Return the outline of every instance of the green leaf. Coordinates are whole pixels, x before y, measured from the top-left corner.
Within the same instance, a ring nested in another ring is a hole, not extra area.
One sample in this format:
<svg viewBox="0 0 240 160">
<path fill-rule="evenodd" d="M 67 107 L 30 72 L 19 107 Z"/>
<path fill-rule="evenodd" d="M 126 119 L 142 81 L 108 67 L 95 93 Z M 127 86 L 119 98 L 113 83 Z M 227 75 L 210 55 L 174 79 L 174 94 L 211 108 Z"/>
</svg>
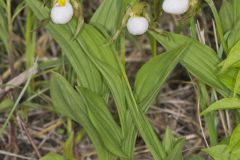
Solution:
<svg viewBox="0 0 240 160">
<path fill-rule="evenodd" d="M 240 135 L 239 137 L 240 131 L 240 123 L 234 130 L 231 136 L 229 145 L 228 146 L 229 150 L 232 151 L 235 149 L 238 149 L 239 151 L 240 145 Z"/>
<path fill-rule="evenodd" d="M 56 25 L 50 22 L 46 27 L 48 31 L 58 43 L 67 57 L 71 64 L 75 72 L 76 72 L 81 83 L 81 86 L 86 87 L 104 96 L 106 93 L 106 88 L 103 81 L 102 77 L 96 68 L 90 61 L 86 56 L 86 52 L 90 52 L 90 50 L 86 49 L 83 51 L 81 44 L 79 44 L 78 40 L 74 40 L 73 38 L 75 29 L 77 23 L 77 19 L 73 19 L 68 25 Z M 49 18 L 49 10 L 48 8 L 43 6 L 43 4 L 38 1 L 28 0 L 26 0 L 27 5 L 30 7 L 38 19 L 41 20 Z M 94 39 L 95 37 L 96 36 L 91 37 Z"/>
<path fill-rule="evenodd" d="M 104 0 L 91 19 L 91 23 L 92 23 L 97 26 L 102 26 L 112 33 L 116 31 L 116 30 L 120 24 L 125 8 L 125 6 L 122 0 L 118 1 L 114 0 Z"/>
<path fill-rule="evenodd" d="M 179 61 L 183 53 L 184 48 L 178 48 L 178 49 L 165 53 L 162 54 L 152 59 L 143 66 L 138 72 L 137 77 L 136 75 L 135 87 L 134 94 L 135 92 L 135 97 L 140 108 L 145 112 L 147 111 L 150 106 L 150 104 L 155 97 L 166 80 L 168 76 L 172 71 Z M 135 126 L 134 128 L 134 123 L 128 123 L 128 132 L 124 145 L 126 149 L 126 150 L 131 152 L 131 146 L 134 146 L 135 141 L 137 134 L 137 130 Z M 131 118 L 130 113 L 128 113 L 127 122 L 132 121 Z M 149 88 L 145 87 L 145 85 L 149 87 Z"/>
<path fill-rule="evenodd" d="M 240 41 L 237 41 L 239 42 L 235 45 L 234 46 L 230 51 L 226 59 L 224 60 L 222 68 L 220 72 L 222 73 L 226 71 L 228 68 L 233 67 L 237 67 L 234 65 L 240 62 Z"/>
<path fill-rule="evenodd" d="M 216 110 L 229 109 L 239 109 L 240 107 L 240 99 L 238 98 L 226 98 L 222 99 L 212 104 L 205 110 L 200 114 L 203 115 L 204 115 L 208 113 Z"/>
<path fill-rule="evenodd" d="M 205 159 L 199 156 L 195 155 L 190 157 L 186 160 L 203 160 Z"/>
<path fill-rule="evenodd" d="M 115 103 L 117 107 L 118 113 L 120 118 L 121 124 L 122 129 L 125 130 L 125 124 L 127 124 L 123 121 L 125 121 L 126 108 L 124 90 L 125 88 L 123 84 L 121 76 L 118 70 L 117 70 L 113 68 L 109 65 L 100 60 L 93 56 L 94 55 L 89 54 L 89 57 L 93 62 L 105 78 L 106 82 L 109 87 L 114 99 Z"/>
<path fill-rule="evenodd" d="M 131 3 L 135 2 L 137 0 L 117 0 L 119 1 L 113 0 L 104 0 L 98 8 L 97 10 L 92 17 L 90 23 L 94 24 L 94 25 L 99 27 L 99 26 L 103 27 L 112 34 L 120 27 L 122 20 L 123 16 L 125 13 L 127 6 Z"/>
<path fill-rule="evenodd" d="M 234 23 L 235 19 L 236 11 L 233 11 L 234 7 L 233 2 L 236 0 L 223 0 L 223 2 L 221 8 L 219 12 L 219 16 L 222 23 L 223 31 L 226 32 L 232 29 L 233 26 L 235 22 Z"/>
<path fill-rule="evenodd" d="M 207 153 L 212 157 L 215 159 L 213 160 L 229 160 L 230 154 L 227 150 L 227 146 L 225 145 L 216 145 L 218 146 L 214 146 L 210 148 L 204 149 L 202 150 Z M 233 160 L 232 158 L 231 160 Z"/>
<path fill-rule="evenodd" d="M 172 133 L 171 129 L 169 128 L 167 128 L 164 135 L 163 141 L 163 145 L 167 154 L 167 157 L 163 159 L 170 160 L 181 160 L 183 159 L 182 155 L 183 149 L 183 147 L 185 143 L 185 139 L 176 139 Z"/>
<path fill-rule="evenodd" d="M 240 88 L 240 71 L 238 71 L 236 78 L 236 80 L 233 91 L 234 91 L 234 96 L 239 92 Z"/>
<path fill-rule="evenodd" d="M 75 160 L 74 153 L 73 155 L 74 140 L 74 133 L 75 132 L 71 131 L 67 140 L 64 145 L 63 151 L 65 156 L 66 157 L 70 160 Z"/>
<path fill-rule="evenodd" d="M 227 145 L 219 145 L 206 149 L 202 150 L 206 152 L 212 157 L 213 157 L 214 160 L 239 160 L 240 154 L 240 152 L 239 147 L 237 150 L 231 151 L 229 150 Z"/>
<path fill-rule="evenodd" d="M 148 120 L 137 104 L 130 87 L 129 84 L 128 80 L 124 72 L 120 62 L 118 58 L 116 56 L 116 51 L 115 53 L 113 49 L 110 53 L 109 57 L 111 57 L 115 56 L 115 57 L 114 61 L 117 63 L 112 64 L 112 62 L 108 61 L 99 55 L 98 56 L 99 52 L 98 53 L 96 49 L 96 53 L 92 52 L 88 54 L 89 58 L 96 66 L 102 74 L 106 81 L 110 89 L 114 99 L 117 105 L 118 109 L 121 109 L 124 116 L 122 117 L 125 118 L 126 112 L 125 97 L 127 101 L 130 111 L 135 123 L 137 126 L 143 138 L 147 145 L 150 149 L 151 152 L 156 159 L 160 159 L 164 156 L 164 152 L 162 147 Z M 99 42 L 99 46 L 101 47 L 102 42 Z M 123 119 L 125 122 L 125 124 L 130 122 L 127 122 Z M 116 65 L 118 66 L 114 66 L 114 64 Z M 126 131 L 125 129 L 122 130 Z M 124 126 L 121 127 L 124 128 Z M 121 118 L 121 113 L 120 116 Z"/>
<path fill-rule="evenodd" d="M 170 50 L 175 49 L 187 43 L 191 42 L 191 45 L 186 52 L 180 63 L 191 73 L 196 77 L 202 82 L 216 89 L 222 94 L 226 96 L 229 94 L 229 89 L 219 80 L 217 75 L 218 71 L 217 65 L 218 65 L 220 61 L 216 53 L 212 49 L 205 45 L 188 37 L 172 33 L 161 34 L 153 31 L 149 31 L 150 34 L 155 37 L 157 41 L 163 45 L 167 50 Z M 232 79 L 232 76 L 228 75 L 224 78 L 228 79 Z"/>
<path fill-rule="evenodd" d="M 240 40 L 240 35 L 239 30 L 240 22 L 239 24 L 240 18 L 240 13 L 239 9 L 240 5 L 240 1 L 238 0 L 223 0 L 223 1 L 219 14 L 220 19 L 221 19 L 223 30 L 226 33 L 230 31 L 230 34 L 227 40 L 228 42 L 228 47 L 231 49 L 235 44 L 237 42 Z"/>
<path fill-rule="evenodd" d="M 182 160 L 183 158 L 182 154 L 184 145 L 185 143 L 185 139 L 179 139 L 173 144 L 173 148 L 172 149 L 168 151 L 168 155 L 166 159 L 167 160 Z"/>
<path fill-rule="evenodd" d="M 101 141 L 101 139 L 97 133 L 96 129 L 95 129 L 87 115 L 87 110 L 83 100 L 82 99 L 78 94 L 72 87 L 61 75 L 54 73 L 52 77 L 50 87 L 51 85 L 51 96 L 53 100 L 53 102 L 57 112 L 61 113 L 61 114 L 70 118 L 74 120 L 83 126 L 88 134 L 91 140 L 96 148 L 99 158 L 99 159 L 103 160 L 108 159 L 109 154 L 108 153 L 105 147 Z"/>
<path fill-rule="evenodd" d="M 175 141 L 175 137 L 174 137 L 170 128 L 168 126 L 167 128 L 164 135 L 162 144 L 163 144 L 164 147 L 166 152 L 169 152 L 172 148 Z"/>
<path fill-rule="evenodd" d="M 228 71 L 223 74 L 218 74 L 218 77 L 223 84 L 233 92 L 235 92 L 235 94 L 240 93 L 240 89 L 238 88 L 237 90 L 236 86 L 237 88 L 236 83 L 237 85 L 236 81 L 237 82 L 238 71 L 240 71 L 236 68 L 229 68 Z"/>
<path fill-rule="evenodd" d="M 137 104 L 137 103 L 133 97 L 133 94 L 127 92 L 131 92 L 129 91 L 131 90 L 127 91 L 126 96 L 127 101 L 132 118 L 133 116 L 133 121 L 134 121 L 141 135 L 149 149 L 155 159 L 157 159 L 161 160 L 164 158 L 166 153 L 165 152 L 163 147 L 153 129 L 148 119 L 145 115 L 141 109 Z"/>
<path fill-rule="evenodd" d="M 1 30 L 0 35 L 0 39 L 3 43 L 6 50 L 8 50 L 8 22 L 6 17 L 7 17 L 5 10 L 6 7 L 0 6 L 0 15 L 4 15 L 2 16 L 0 16 L 0 26 Z M 4 1 L 1 1 L 3 5 L 5 5 Z"/>
<path fill-rule="evenodd" d="M 234 26 L 230 31 L 229 33 L 227 32 L 226 34 L 229 34 L 227 39 L 228 47 L 230 50 L 240 39 L 240 34 L 239 29 L 240 25 L 240 21 L 238 20 Z"/>
<path fill-rule="evenodd" d="M 41 158 L 40 160 L 64 160 L 66 159 L 62 156 L 58 154 L 54 153 L 48 153 L 48 154 Z"/>
<path fill-rule="evenodd" d="M 84 88 L 79 88 L 78 91 L 85 101 L 86 106 L 87 105 L 89 117 L 99 134 L 105 146 L 109 150 L 113 153 L 121 157 L 126 157 L 126 156 L 121 149 L 121 130 L 114 120 L 112 116 L 107 108 L 107 105 L 103 99 L 89 90 Z"/>
<path fill-rule="evenodd" d="M 178 63 L 183 55 L 186 51 L 188 49 L 188 45 L 183 46 L 185 47 L 180 46 L 182 47 L 167 52 L 157 56 L 153 58 L 143 65 L 143 66 L 138 72 L 136 78 L 134 90 L 135 96 L 138 103 L 143 109 L 145 111 L 146 111 L 151 103 L 155 98 L 160 90 L 161 87 L 164 83 L 169 75 Z"/>
<path fill-rule="evenodd" d="M 218 137 L 217 124 L 216 120 L 217 118 L 217 114 L 214 112 L 204 115 L 204 119 L 205 123 L 208 133 L 211 145 L 216 145 L 218 141 Z M 199 105 L 201 106 L 201 110 L 206 110 L 209 105 L 210 99 L 207 87 L 204 84 L 200 83 L 199 85 L 199 89 L 197 89 L 198 93 L 197 96 L 199 100 Z"/>
</svg>

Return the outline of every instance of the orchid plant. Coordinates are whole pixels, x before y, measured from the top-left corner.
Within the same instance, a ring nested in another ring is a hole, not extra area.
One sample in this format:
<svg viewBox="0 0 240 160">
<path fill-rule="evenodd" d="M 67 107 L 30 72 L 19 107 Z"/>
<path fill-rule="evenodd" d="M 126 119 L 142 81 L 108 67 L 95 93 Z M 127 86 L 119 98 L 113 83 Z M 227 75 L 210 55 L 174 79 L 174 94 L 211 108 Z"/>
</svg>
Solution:
<svg viewBox="0 0 240 160">
<path fill-rule="evenodd" d="M 216 160 L 238 160 L 240 156 L 240 150 L 239 125 L 233 130 L 229 136 L 221 139 L 217 136 L 218 116 L 218 111 L 229 109 L 236 118 L 232 118 L 235 124 L 238 124 L 240 104 L 239 94 L 240 90 L 240 74 L 239 70 L 240 58 L 239 53 L 240 49 L 239 19 L 240 21 L 240 0 L 223 0 L 219 11 L 212 0 L 155 0 L 151 3 L 135 0 L 104 0 L 87 23 L 85 19 L 81 0 L 54 0 L 51 5 L 47 7 L 41 0 L 25 0 L 26 4 L 32 11 L 39 21 L 50 19 L 45 27 L 59 45 L 76 75 L 74 81 L 70 81 L 59 73 L 53 72 L 50 84 L 50 92 L 55 110 L 58 114 L 73 120 L 83 127 L 96 150 L 99 160 L 129 160 L 134 159 L 134 150 L 138 134 L 143 139 L 153 159 L 158 160 L 180 160 L 184 159 L 195 160 L 203 160 L 203 157 L 193 155 L 184 158 L 183 150 L 186 139 L 182 137 L 175 137 L 168 127 L 162 139 L 157 135 L 146 114 L 169 76 L 178 64 L 182 65 L 189 73 L 196 91 L 199 110 L 198 116 L 205 121 L 206 131 L 202 131 L 203 137 L 206 142 L 206 147 L 201 150 Z M 151 46 L 152 56 L 138 71 L 132 87 L 125 71 L 125 47 L 126 33 L 133 37 L 146 36 Z M 216 47 L 212 47 L 204 41 L 204 35 L 200 34 L 200 29 L 197 23 L 197 15 L 201 14 L 206 5 L 212 12 L 214 28 L 213 29 Z M 177 17 L 177 21 L 190 31 L 190 35 L 184 35 L 180 32 L 176 33 L 165 31 L 159 26 L 159 19 L 165 15 Z M 72 133 L 67 146 L 70 151 L 61 155 L 51 153 L 42 158 L 43 160 L 60 159 L 76 159 L 71 152 L 74 139 Z M 109 102 L 112 98 L 117 112 L 117 116 L 112 114 L 109 109 Z M 158 42 L 165 48 L 164 52 L 158 53 Z"/>
</svg>

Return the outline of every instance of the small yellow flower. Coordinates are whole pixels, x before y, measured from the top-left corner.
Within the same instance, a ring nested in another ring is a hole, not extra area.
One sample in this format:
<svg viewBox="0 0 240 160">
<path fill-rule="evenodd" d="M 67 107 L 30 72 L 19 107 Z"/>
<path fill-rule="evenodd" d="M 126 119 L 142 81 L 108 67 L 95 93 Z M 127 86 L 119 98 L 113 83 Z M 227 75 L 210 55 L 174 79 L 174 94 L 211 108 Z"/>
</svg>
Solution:
<svg viewBox="0 0 240 160">
<path fill-rule="evenodd" d="M 65 6 L 66 2 L 66 0 L 57 0 L 57 4 L 60 6 Z"/>
</svg>

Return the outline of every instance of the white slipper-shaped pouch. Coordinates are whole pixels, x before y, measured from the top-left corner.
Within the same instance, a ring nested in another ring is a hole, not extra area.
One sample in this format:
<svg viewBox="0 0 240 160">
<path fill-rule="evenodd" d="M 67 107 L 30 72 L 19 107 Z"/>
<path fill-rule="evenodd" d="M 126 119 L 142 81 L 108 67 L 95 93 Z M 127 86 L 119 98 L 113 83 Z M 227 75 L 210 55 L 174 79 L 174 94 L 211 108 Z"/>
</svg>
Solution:
<svg viewBox="0 0 240 160">
<path fill-rule="evenodd" d="M 51 10 L 51 12 L 50 16 L 53 23 L 58 24 L 65 24 L 67 23 L 72 19 L 73 15 L 73 8 L 71 4 L 68 0 L 65 0 L 67 1 L 62 4 L 57 3 L 56 2 L 54 6 Z"/>
<path fill-rule="evenodd" d="M 189 2 L 190 4 L 189 0 L 164 0 L 163 4 L 162 5 L 163 10 L 167 13 L 176 15 L 180 15 L 183 14 L 188 11 L 190 5 Z"/>
<path fill-rule="evenodd" d="M 148 20 L 144 17 L 137 16 L 133 16 L 129 18 L 127 24 L 127 28 L 129 33 L 133 35 L 142 35 L 148 30 L 149 24 Z"/>
</svg>

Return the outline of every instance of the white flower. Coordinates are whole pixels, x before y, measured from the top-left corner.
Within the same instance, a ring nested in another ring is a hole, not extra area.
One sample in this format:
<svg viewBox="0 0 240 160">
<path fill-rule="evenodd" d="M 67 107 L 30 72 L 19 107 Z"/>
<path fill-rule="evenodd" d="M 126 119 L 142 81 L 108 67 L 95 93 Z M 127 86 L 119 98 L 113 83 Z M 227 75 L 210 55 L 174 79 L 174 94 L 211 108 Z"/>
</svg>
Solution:
<svg viewBox="0 0 240 160">
<path fill-rule="evenodd" d="M 189 0 L 164 0 L 162 7 L 165 12 L 168 13 L 178 15 L 182 14 L 188 11 L 189 7 Z"/>
<path fill-rule="evenodd" d="M 141 35 L 143 34 L 148 30 L 149 24 L 146 18 L 142 17 L 135 16 L 131 17 L 128 19 L 127 28 L 129 33 L 133 35 Z"/>
<path fill-rule="evenodd" d="M 56 3 L 55 4 L 51 11 L 51 14 L 50 15 L 53 22 L 53 23 L 58 24 L 65 24 L 69 22 L 72 18 L 73 14 L 73 8 L 70 2 L 66 0 L 67 1 L 63 0 L 64 2 L 63 4 L 62 1 L 59 1 Z"/>
</svg>

